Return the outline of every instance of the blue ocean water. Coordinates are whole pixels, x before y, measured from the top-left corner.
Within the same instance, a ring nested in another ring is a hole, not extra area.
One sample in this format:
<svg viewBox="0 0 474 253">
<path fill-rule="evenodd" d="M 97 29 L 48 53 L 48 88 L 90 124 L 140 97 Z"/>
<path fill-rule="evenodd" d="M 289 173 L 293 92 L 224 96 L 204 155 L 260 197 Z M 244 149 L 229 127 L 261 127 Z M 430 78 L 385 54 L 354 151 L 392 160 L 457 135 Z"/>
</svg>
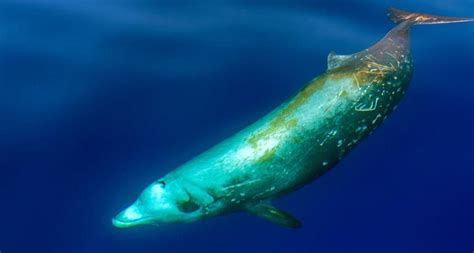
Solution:
<svg viewBox="0 0 474 253">
<path fill-rule="evenodd" d="M 332 49 L 341 54 L 349 54 L 366 48 L 381 38 L 393 25 L 386 17 L 386 8 L 392 5 L 402 9 L 456 16 L 474 16 L 473 0 L 389 1 L 298 0 L 226 1 L 209 0 L 195 1 L 121 0 L 112 1 L 0 0 L 0 249 L 1 253 L 20 252 L 141 252 L 452 252 L 473 252 L 474 245 L 474 23 L 414 27 L 412 34 L 412 47 L 415 69 L 411 88 L 398 108 L 378 130 L 349 154 L 337 167 L 312 184 L 277 201 L 276 205 L 292 213 L 303 221 L 304 227 L 298 230 L 286 229 L 244 213 L 215 218 L 195 223 L 120 229 L 112 227 L 111 218 L 135 199 L 142 189 L 154 180 L 256 120 L 297 91 L 308 81 L 325 70 L 327 55 Z"/>
</svg>

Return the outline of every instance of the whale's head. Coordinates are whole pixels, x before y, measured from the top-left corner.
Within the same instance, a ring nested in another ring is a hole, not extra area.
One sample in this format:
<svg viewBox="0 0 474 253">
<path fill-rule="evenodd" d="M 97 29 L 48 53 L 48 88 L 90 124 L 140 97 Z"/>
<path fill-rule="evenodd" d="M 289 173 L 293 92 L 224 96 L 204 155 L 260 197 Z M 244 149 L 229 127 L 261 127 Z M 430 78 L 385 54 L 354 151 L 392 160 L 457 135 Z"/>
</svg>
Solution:
<svg viewBox="0 0 474 253">
<path fill-rule="evenodd" d="M 168 180 L 162 179 L 153 183 L 143 191 L 137 200 L 130 206 L 113 218 L 112 222 L 116 227 L 123 228 L 132 227 L 140 225 L 152 224 L 173 223 L 187 222 L 200 219 L 205 213 L 198 200 L 192 197 L 192 193 L 182 185 L 184 184 L 177 180 Z"/>
</svg>

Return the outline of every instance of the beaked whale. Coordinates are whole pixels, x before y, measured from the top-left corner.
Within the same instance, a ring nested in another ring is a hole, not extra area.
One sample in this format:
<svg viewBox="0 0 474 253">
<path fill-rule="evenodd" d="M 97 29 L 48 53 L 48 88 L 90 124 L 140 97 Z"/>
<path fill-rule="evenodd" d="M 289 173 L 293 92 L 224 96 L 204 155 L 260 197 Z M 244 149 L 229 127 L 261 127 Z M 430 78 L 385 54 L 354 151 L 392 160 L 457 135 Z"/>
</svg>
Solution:
<svg viewBox="0 0 474 253">
<path fill-rule="evenodd" d="M 113 224 L 117 227 L 128 227 L 149 224 L 188 222 L 238 211 L 247 211 L 275 223 L 293 228 L 301 227 L 301 223 L 290 214 L 271 205 L 270 201 L 287 193 L 294 191 L 318 178 L 334 166 L 359 142 L 381 124 L 395 108 L 407 89 L 412 75 L 412 58 L 410 52 L 409 37 L 410 27 L 419 24 L 436 24 L 474 21 L 474 19 L 436 16 L 419 13 L 411 13 L 389 8 L 388 15 L 397 25 L 372 47 L 351 55 L 328 54 L 328 70 L 314 79 L 292 98 L 252 125 L 169 173 L 146 188 L 132 205 L 113 218 Z"/>
</svg>

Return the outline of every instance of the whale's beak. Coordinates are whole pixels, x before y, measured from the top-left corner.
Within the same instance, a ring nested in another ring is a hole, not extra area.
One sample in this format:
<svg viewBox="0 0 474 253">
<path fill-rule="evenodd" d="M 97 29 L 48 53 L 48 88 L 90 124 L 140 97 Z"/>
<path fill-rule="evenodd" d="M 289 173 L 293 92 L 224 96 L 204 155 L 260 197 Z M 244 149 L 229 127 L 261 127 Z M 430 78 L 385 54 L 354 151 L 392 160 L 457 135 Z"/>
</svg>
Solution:
<svg viewBox="0 0 474 253">
<path fill-rule="evenodd" d="M 112 220 L 112 222 L 115 227 L 122 228 L 127 228 L 145 224 L 148 224 L 150 220 L 149 218 L 143 216 L 143 215 L 138 208 L 134 205 L 132 205 L 120 213 L 115 217 Z"/>
</svg>

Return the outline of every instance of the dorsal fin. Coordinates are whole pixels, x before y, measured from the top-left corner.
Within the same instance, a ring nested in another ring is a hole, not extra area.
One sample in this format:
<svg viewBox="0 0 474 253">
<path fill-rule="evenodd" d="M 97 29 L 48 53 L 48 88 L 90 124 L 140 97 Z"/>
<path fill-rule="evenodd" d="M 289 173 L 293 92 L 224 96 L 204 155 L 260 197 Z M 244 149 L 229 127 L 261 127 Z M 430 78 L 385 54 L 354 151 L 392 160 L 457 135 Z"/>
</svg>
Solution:
<svg viewBox="0 0 474 253">
<path fill-rule="evenodd" d="M 327 60 L 328 70 L 331 70 L 341 66 L 348 62 L 352 57 L 352 55 L 338 55 L 333 51 L 331 51 L 328 56 Z"/>
</svg>

